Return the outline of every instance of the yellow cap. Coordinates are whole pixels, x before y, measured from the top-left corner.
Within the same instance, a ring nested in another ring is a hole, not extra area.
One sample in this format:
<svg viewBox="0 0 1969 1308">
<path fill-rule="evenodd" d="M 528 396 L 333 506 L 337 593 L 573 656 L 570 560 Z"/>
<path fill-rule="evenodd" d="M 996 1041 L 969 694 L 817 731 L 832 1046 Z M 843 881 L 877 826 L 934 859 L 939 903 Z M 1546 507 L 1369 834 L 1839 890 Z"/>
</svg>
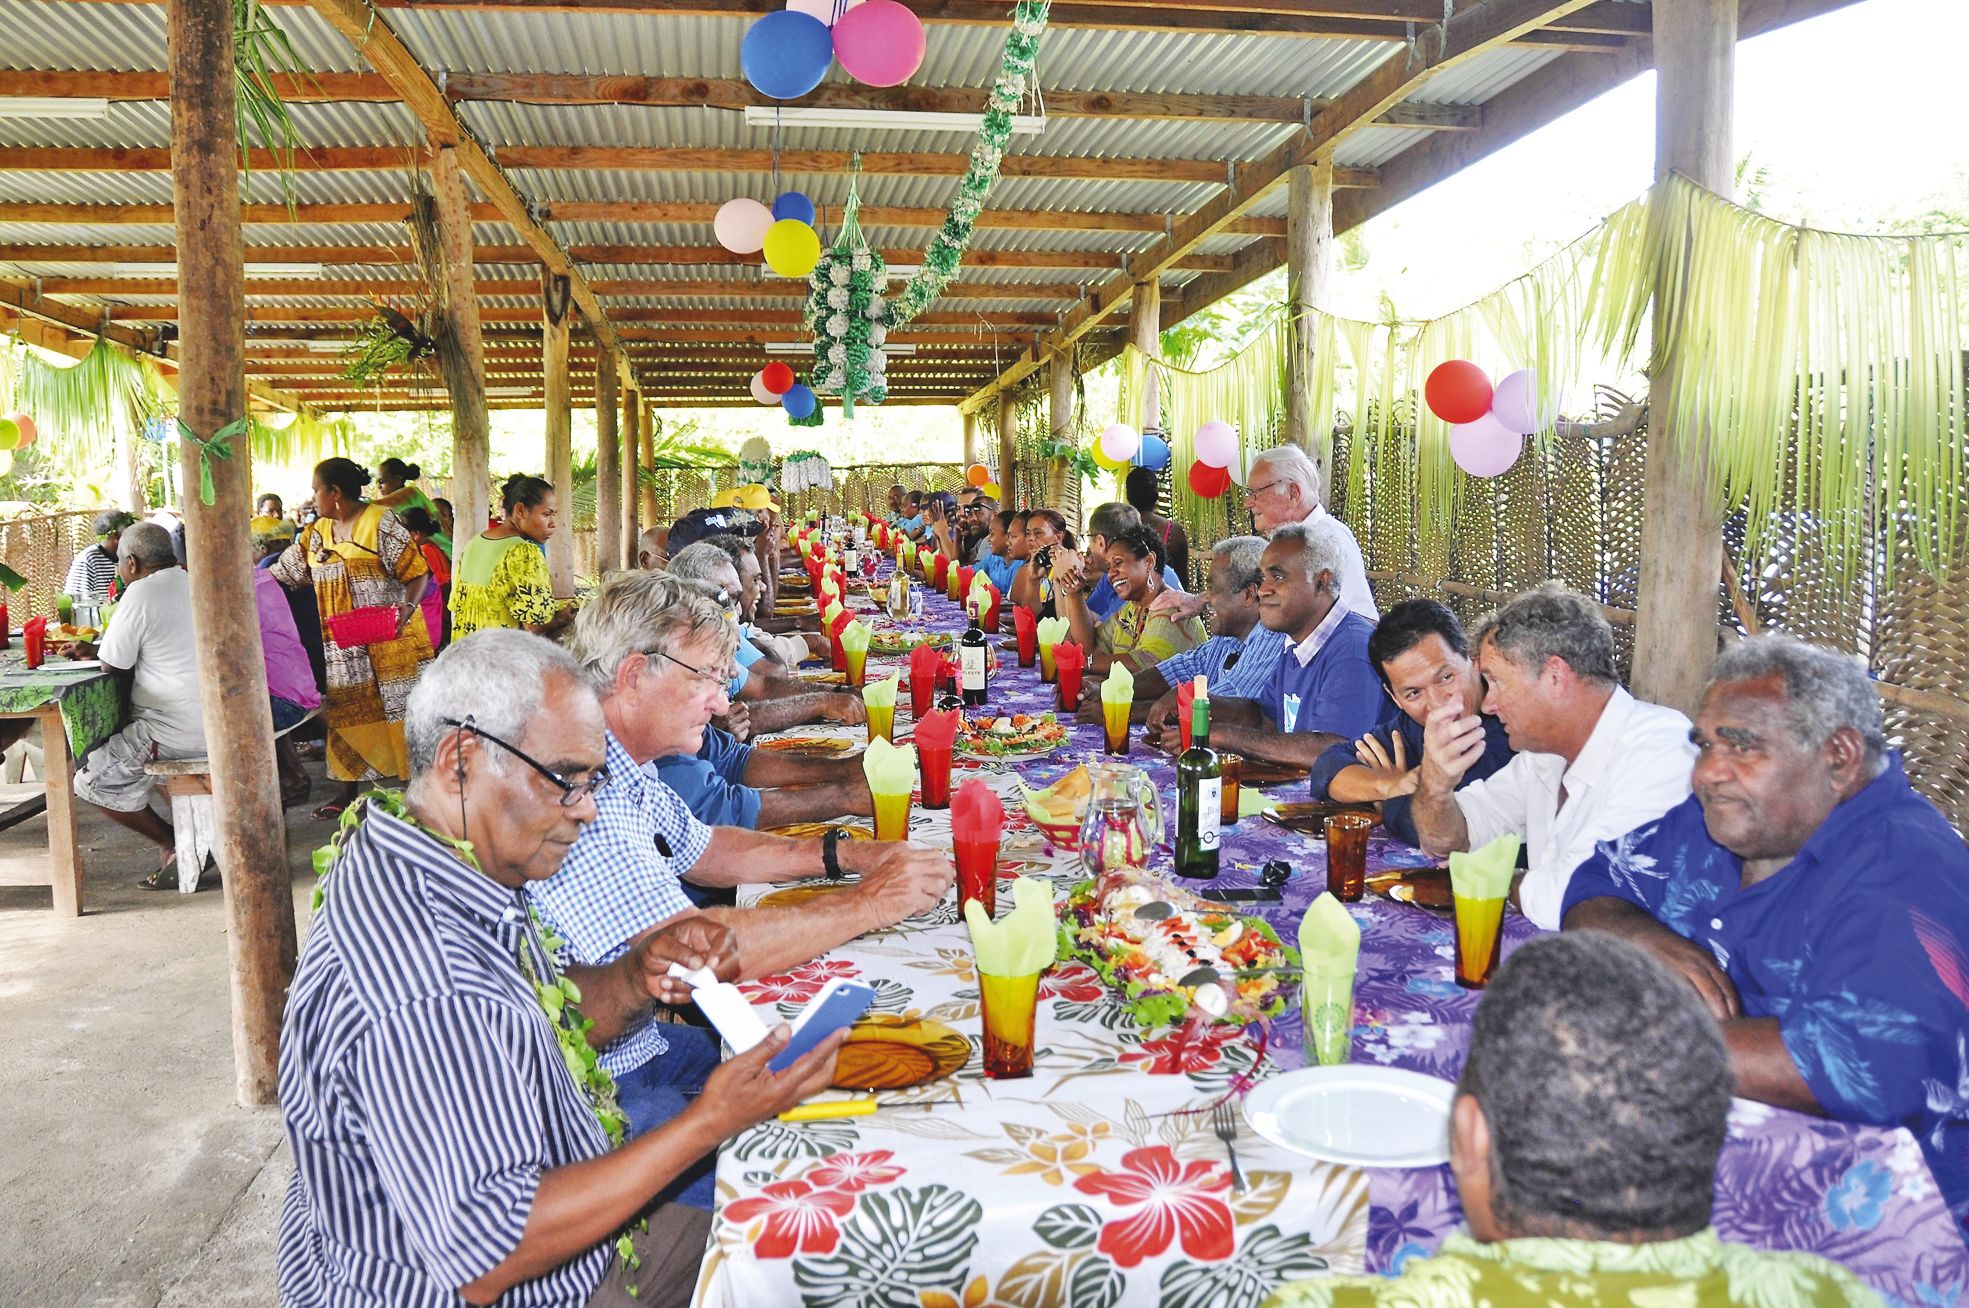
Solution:
<svg viewBox="0 0 1969 1308">
<path fill-rule="evenodd" d="M 709 507 L 714 509 L 742 507 L 739 489 L 720 491 L 712 500 Z"/>
<path fill-rule="evenodd" d="M 770 511 L 776 513 L 780 511 L 780 506 L 772 500 L 766 486 L 756 483 L 740 487 L 729 493 L 735 497 L 733 505 L 753 512 Z"/>
</svg>

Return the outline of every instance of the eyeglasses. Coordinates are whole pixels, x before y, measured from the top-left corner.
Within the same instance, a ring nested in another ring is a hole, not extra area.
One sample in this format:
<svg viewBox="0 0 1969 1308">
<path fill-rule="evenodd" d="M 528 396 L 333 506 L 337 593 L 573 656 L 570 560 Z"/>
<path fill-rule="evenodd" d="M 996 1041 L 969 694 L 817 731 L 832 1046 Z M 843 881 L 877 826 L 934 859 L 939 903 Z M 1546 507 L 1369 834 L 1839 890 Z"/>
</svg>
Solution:
<svg viewBox="0 0 1969 1308">
<path fill-rule="evenodd" d="M 1281 485 L 1281 481 L 1275 480 L 1262 485 L 1251 485 L 1246 488 L 1247 500 L 1251 497 L 1265 493 Z"/>
<path fill-rule="evenodd" d="M 645 656 L 661 658 L 683 669 L 697 680 L 722 687 L 728 686 L 737 669 L 732 668 L 722 673 L 712 670 L 708 670 L 676 658 L 663 651 L 651 649 L 643 651 Z"/>
<path fill-rule="evenodd" d="M 597 766 L 585 781 L 572 781 L 544 765 L 510 743 L 491 734 L 478 727 L 472 717 L 462 721 L 448 718 L 442 720 L 448 725 L 471 733 L 482 740 L 499 746 L 557 787 L 561 793 L 559 802 L 562 807 L 571 807 L 585 798 L 592 798 L 608 786 L 611 778 L 606 765 Z"/>
</svg>

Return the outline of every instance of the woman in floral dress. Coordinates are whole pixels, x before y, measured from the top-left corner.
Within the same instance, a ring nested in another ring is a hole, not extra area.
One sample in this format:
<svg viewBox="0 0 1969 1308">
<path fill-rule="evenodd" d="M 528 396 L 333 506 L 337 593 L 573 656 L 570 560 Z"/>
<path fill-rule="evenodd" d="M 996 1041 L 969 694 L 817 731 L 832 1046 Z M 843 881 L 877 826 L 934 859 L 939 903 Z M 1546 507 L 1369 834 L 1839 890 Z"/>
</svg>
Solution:
<svg viewBox="0 0 1969 1308">
<path fill-rule="evenodd" d="M 318 515 L 270 570 L 287 587 L 313 586 L 321 615 L 328 684 L 324 704 L 327 774 L 341 785 L 337 797 L 314 811 L 317 821 L 334 818 L 355 799 L 360 781 L 409 778 L 402 721 L 406 700 L 422 669 L 434 655 L 419 605 L 431 576 L 420 550 L 392 512 L 361 497 L 370 474 L 349 459 L 333 458 L 318 464 L 313 477 L 313 502 Z M 339 645 L 332 629 L 336 619 L 360 609 L 393 609 L 396 635 L 373 643 Z"/>
</svg>

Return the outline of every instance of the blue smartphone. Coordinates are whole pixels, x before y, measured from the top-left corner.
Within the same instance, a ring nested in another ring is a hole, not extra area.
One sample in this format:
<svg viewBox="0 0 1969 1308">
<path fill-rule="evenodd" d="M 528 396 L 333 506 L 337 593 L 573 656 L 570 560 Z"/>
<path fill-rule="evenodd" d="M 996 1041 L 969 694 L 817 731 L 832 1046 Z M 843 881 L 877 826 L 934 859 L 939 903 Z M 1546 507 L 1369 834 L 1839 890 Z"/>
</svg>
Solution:
<svg viewBox="0 0 1969 1308">
<path fill-rule="evenodd" d="M 874 987 L 862 982 L 836 978 L 826 985 L 808 1004 L 794 1024 L 789 1044 L 768 1063 L 768 1071 L 781 1073 L 834 1032 L 849 1026 L 865 1012 L 875 999 Z"/>
</svg>

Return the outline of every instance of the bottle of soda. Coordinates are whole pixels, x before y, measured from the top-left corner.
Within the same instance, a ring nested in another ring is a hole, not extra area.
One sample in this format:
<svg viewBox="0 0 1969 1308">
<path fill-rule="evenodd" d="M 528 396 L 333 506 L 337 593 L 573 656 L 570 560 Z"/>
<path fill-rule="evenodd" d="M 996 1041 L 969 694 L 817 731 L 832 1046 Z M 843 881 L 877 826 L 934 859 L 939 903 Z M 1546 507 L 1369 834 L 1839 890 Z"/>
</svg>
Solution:
<svg viewBox="0 0 1969 1308">
<path fill-rule="evenodd" d="M 973 598 L 967 603 L 968 625 L 959 642 L 962 701 L 968 707 L 983 706 L 987 700 L 987 644 L 982 628 L 979 602 Z"/>
<path fill-rule="evenodd" d="M 1213 879 L 1218 875 L 1220 855 L 1222 771 L 1220 756 L 1209 745 L 1209 705 L 1206 676 L 1198 675 L 1194 682 L 1195 691 L 1191 707 L 1192 717 L 1191 746 L 1180 754 L 1177 761 L 1178 814 L 1174 870 L 1178 876 L 1193 879 Z"/>
</svg>

